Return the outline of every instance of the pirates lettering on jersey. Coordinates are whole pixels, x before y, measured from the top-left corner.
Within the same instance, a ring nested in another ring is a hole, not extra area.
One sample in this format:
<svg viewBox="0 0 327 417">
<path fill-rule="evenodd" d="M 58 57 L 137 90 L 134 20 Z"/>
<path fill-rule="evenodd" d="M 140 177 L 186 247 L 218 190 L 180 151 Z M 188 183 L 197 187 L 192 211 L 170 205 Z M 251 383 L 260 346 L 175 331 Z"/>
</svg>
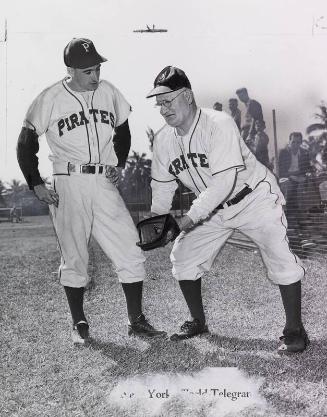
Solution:
<svg viewBox="0 0 327 417">
<path fill-rule="evenodd" d="M 64 134 L 64 129 L 67 129 L 67 131 L 71 131 L 71 130 L 76 128 L 76 127 L 89 124 L 89 120 L 85 115 L 84 111 L 80 111 L 78 114 L 76 113 L 71 114 L 70 116 L 59 120 L 58 123 L 58 133 L 60 137 Z M 93 117 L 94 123 L 99 123 L 110 124 L 113 129 L 115 125 L 115 116 L 110 112 L 104 110 L 92 109 L 89 109 L 89 113 L 90 117 Z"/>
<path fill-rule="evenodd" d="M 189 168 L 189 165 L 185 159 L 184 155 L 180 155 L 179 157 L 173 160 L 169 166 L 169 173 L 175 176 L 178 176 L 179 173 Z M 201 153 L 188 153 L 186 156 L 191 165 L 196 168 L 196 167 L 209 168 L 208 160 L 206 155 Z"/>
</svg>

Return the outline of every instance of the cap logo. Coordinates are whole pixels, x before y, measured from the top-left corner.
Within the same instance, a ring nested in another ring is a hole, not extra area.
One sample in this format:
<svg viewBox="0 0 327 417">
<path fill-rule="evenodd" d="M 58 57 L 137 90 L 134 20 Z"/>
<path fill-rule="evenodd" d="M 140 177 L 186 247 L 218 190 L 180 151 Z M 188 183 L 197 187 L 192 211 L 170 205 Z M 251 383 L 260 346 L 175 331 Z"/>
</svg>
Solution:
<svg viewBox="0 0 327 417">
<path fill-rule="evenodd" d="M 157 81 L 159 83 L 165 80 L 166 76 L 165 72 L 164 74 L 163 72 L 159 77 Z"/>
<path fill-rule="evenodd" d="M 89 49 L 90 45 L 86 42 L 84 43 L 82 43 L 82 45 L 87 53 L 89 52 Z"/>
</svg>

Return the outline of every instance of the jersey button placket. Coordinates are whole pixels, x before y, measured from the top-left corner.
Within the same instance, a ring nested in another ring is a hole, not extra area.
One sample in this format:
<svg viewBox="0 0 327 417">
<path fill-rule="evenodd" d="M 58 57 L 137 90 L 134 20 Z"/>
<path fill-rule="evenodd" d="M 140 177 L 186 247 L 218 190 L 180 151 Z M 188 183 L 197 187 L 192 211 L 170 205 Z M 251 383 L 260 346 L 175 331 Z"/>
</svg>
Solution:
<svg viewBox="0 0 327 417">
<path fill-rule="evenodd" d="M 89 111 L 92 109 L 91 102 L 91 95 L 88 95 L 87 108 L 87 112 L 89 120 L 90 134 L 91 157 L 91 163 L 96 163 L 95 156 L 97 153 L 97 142 L 95 130 L 95 119 L 96 115 L 92 112 Z"/>
</svg>

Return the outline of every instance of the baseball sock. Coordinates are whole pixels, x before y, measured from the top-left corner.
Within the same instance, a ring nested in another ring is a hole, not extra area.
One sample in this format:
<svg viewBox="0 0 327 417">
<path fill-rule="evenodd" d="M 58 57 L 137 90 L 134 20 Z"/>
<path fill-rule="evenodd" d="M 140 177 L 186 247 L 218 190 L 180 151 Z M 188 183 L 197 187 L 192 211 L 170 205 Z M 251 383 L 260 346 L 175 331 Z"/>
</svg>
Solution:
<svg viewBox="0 0 327 417">
<path fill-rule="evenodd" d="M 64 286 L 65 291 L 70 309 L 73 321 L 74 325 L 75 324 L 82 320 L 86 321 L 83 308 L 84 288 L 85 287 L 76 288 L 72 287 Z"/>
<path fill-rule="evenodd" d="M 285 328 L 294 330 L 299 328 L 302 326 L 301 315 L 301 281 L 288 285 L 279 285 L 281 296 L 285 311 L 286 319 L 286 323 Z"/>
<path fill-rule="evenodd" d="M 201 289 L 201 278 L 194 281 L 188 280 L 183 280 L 179 281 L 180 287 L 185 299 L 192 317 L 194 319 L 198 319 L 201 324 L 205 324 L 205 317 L 202 300 Z"/>
<path fill-rule="evenodd" d="M 122 287 L 126 298 L 127 310 L 128 316 L 130 323 L 134 322 L 142 313 L 142 301 L 143 281 L 139 281 L 132 283 L 122 283 Z"/>
</svg>

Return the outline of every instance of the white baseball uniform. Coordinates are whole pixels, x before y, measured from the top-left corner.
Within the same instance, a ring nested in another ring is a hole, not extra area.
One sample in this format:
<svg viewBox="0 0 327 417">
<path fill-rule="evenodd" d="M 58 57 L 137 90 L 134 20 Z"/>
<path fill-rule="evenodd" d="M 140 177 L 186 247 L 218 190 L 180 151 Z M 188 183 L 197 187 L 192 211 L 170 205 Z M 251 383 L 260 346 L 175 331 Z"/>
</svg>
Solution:
<svg viewBox="0 0 327 417">
<path fill-rule="evenodd" d="M 59 197 L 59 207 L 50 206 L 62 257 L 59 269 L 61 284 L 71 287 L 83 287 L 90 281 L 87 273 L 88 259 L 88 244 L 92 234 L 105 253 L 115 265 L 119 280 L 126 283 L 144 280 L 144 256 L 136 244 L 138 237 L 133 221 L 117 189 L 105 176 L 106 166 L 116 166 L 118 161 L 114 150 L 112 138 L 114 129 L 126 121 L 131 111 L 131 107 L 119 90 L 109 82 L 101 80 L 96 91 L 78 92 L 71 90 L 64 79 L 43 91 L 33 102 L 28 110 L 24 123 L 25 127 L 34 129 L 39 137 L 44 133 L 51 151 L 50 159 L 53 163 L 53 186 Z M 91 165 L 95 173 L 85 173 L 85 165 Z"/>
<path fill-rule="evenodd" d="M 173 127 L 166 125 L 157 133 L 154 140 L 151 184 L 153 197 L 151 211 L 162 215 L 170 210 L 173 196 L 177 187 L 176 178 L 197 195 L 187 215 L 196 223 L 202 223 L 187 233 L 182 232 L 175 242 L 171 255 L 174 277 L 179 280 L 196 280 L 208 271 L 222 246 L 234 230 L 239 230 L 248 236 L 258 245 L 270 279 L 277 284 L 287 285 L 300 280 L 304 275 L 304 270 L 298 257 L 290 251 L 286 234 L 287 224 L 282 206 L 285 202 L 274 175 L 255 158 L 243 141 L 236 125 L 232 118 L 224 112 L 219 112 L 209 109 L 198 109 L 193 123 L 186 136 L 179 136 Z M 227 205 L 239 192 L 249 187 L 253 190 L 235 205 Z M 232 189 L 226 189 L 226 185 L 230 179 L 235 177 L 236 172 L 236 178 Z M 216 209 L 219 204 L 225 205 L 223 209 Z"/>
</svg>

